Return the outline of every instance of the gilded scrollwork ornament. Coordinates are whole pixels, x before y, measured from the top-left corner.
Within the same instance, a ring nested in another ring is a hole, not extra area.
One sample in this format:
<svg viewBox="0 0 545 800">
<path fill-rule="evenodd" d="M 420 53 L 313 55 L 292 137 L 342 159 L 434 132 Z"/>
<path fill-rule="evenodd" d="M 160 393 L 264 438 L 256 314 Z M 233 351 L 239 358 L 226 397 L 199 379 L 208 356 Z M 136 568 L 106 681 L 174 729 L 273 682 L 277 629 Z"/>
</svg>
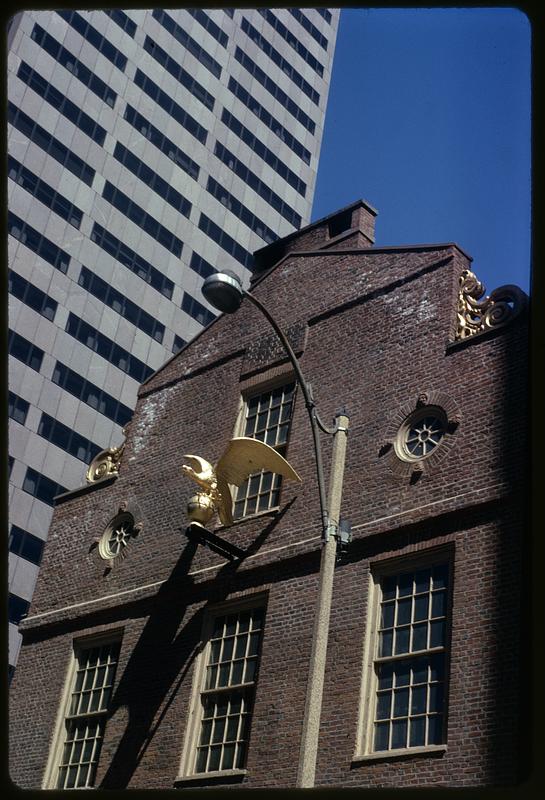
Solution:
<svg viewBox="0 0 545 800">
<path fill-rule="evenodd" d="M 89 465 L 86 475 L 86 479 L 88 483 L 92 483 L 114 475 L 118 475 L 120 463 L 124 448 L 124 442 L 116 447 L 109 448 L 102 451 L 96 455 Z"/>
<path fill-rule="evenodd" d="M 488 296 L 483 297 L 486 291 L 484 284 L 480 282 L 472 271 L 466 269 L 461 273 L 459 284 L 456 339 L 461 340 L 482 332 L 502 326 L 509 322 L 520 313 L 526 302 L 526 296 L 519 288 L 513 285 L 508 285 L 497 288 Z"/>
</svg>

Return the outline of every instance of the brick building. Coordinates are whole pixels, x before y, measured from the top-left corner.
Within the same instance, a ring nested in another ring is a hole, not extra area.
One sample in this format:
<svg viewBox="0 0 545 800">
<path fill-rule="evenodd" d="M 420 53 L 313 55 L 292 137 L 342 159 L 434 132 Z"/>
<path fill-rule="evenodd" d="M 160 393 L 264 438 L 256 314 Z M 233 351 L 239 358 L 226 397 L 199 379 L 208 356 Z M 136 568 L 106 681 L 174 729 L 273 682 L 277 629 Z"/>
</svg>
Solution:
<svg viewBox="0 0 545 800">
<path fill-rule="evenodd" d="M 324 421 L 344 405 L 350 418 L 341 513 L 352 525 L 352 542 L 339 550 L 335 570 L 314 785 L 321 787 L 478 786 L 514 784 L 523 775 L 526 740 L 520 688 L 527 668 L 524 647 L 526 364 L 527 340 L 525 297 L 516 287 L 504 287 L 487 296 L 470 269 L 472 259 L 453 243 L 397 247 L 373 247 L 375 210 L 360 201 L 259 251 L 252 293 L 269 307 L 290 338 Z M 290 788 L 297 785 L 320 568 L 321 528 L 311 433 L 300 388 L 267 322 L 254 306 L 245 301 L 237 314 L 221 316 L 142 385 L 136 410 L 112 473 L 59 497 L 33 602 L 22 627 L 23 645 L 11 692 L 11 777 L 21 787 L 173 788 L 180 787 Z M 207 527 L 245 553 L 232 561 L 188 538 L 186 506 L 196 487 L 180 470 L 184 454 L 195 454 L 215 464 L 234 434 L 261 438 L 283 451 L 303 481 L 281 481 L 264 473 L 236 491 L 232 527 Z M 324 474 L 329 474 L 332 448 L 323 436 Z"/>
</svg>

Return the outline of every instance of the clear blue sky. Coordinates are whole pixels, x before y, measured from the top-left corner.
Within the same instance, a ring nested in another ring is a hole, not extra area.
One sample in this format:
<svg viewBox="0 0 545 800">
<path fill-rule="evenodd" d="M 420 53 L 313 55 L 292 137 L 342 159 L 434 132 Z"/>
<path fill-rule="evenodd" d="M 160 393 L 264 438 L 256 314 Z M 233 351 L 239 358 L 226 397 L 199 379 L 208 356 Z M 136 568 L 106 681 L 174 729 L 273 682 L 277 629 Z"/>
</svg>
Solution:
<svg viewBox="0 0 545 800">
<path fill-rule="evenodd" d="M 512 282 L 529 292 L 530 272 L 530 130 L 531 25 L 525 15 L 516 9 L 499 8 L 417 9 L 368 9 L 344 8 L 341 13 L 312 220 L 325 216 L 361 197 L 377 209 L 376 246 L 454 241 L 473 257 L 473 269 L 490 294 L 495 287 Z"/>
</svg>

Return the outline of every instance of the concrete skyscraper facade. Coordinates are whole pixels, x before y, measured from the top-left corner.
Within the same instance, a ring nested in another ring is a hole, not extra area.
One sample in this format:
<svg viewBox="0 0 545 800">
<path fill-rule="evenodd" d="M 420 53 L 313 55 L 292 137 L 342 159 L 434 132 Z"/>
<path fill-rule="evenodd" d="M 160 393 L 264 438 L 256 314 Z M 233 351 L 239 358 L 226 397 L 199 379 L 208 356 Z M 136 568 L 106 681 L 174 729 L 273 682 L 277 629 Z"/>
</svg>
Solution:
<svg viewBox="0 0 545 800">
<path fill-rule="evenodd" d="M 88 463 L 100 450 L 121 443 L 136 400 L 138 386 L 214 318 L 199 290 L 203 280 L 215 269 L 231 269 L 247 282 L 254 269 L 253 251 L 309 223 L 339 15 L 339 9 L 197 9 L 25 11 L 12 18 L 8 30 L 8 235 L 9 276 L 10 666 L 16 663 L 19 646 L 18 621 L 28 609 L 52 512 L 54 496 L 83 484 Z"/>
</svg>

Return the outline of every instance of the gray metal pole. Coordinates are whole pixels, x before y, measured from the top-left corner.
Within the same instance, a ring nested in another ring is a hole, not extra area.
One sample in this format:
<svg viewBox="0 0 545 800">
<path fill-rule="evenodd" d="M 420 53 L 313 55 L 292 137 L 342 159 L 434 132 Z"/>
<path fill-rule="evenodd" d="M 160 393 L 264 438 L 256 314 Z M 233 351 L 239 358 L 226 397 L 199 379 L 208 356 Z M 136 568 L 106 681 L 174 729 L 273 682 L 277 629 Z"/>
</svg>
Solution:
<svg viewBox="0 0 545 800">
<path fill-rule="evenodd" d="M 334 575 L 337 541 L 334 535 L 328 535 L 322 547 L 318 595 L 315 614 L 311 656 L 297 782 L 298 788 L 309 788 L 314 787 L 325 670 Z M 330 522 L 338 529 L 341 504 L 345 460 L 349 420 L 347 414 L 338 414 L 337 419 L 338 426 L 334 438 L 329 487 L 328 509 Z"/>
</svg>

